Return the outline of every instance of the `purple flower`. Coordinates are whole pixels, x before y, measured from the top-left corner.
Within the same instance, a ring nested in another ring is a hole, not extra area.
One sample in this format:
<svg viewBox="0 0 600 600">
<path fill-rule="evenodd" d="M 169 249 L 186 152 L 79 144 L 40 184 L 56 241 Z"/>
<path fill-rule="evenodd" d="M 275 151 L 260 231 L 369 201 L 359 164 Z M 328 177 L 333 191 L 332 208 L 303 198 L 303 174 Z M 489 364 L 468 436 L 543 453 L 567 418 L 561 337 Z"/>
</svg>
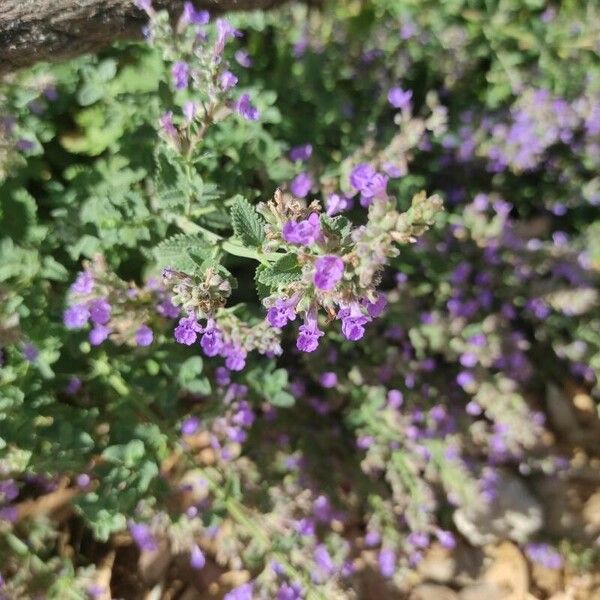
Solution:
<svg viewBox="0 0 600 600">
<path fill-rule="evenodd" d="M 337 376 L 335 372 L 330 371 L 322 373 L 319 380 L 321 385 L 326 388 L 332 388 L 336 386 L 338 381 Z"/>
<path fill-rule="evenodd" d="M 333 255 L 326 255 L 318 258 L 315 262 L 315 269 L 313 279 L 315 286 L 319 289 L 329 291 L 333 289 L 338 282 L 342 279 L 345 267 L 341 258 Z"/>
<path fill-rule="evenodd" d="M 69 381 L 65 389 L 65 393 L 72 396 L 78 393 L 82 386 L 82 380 L 74 376 L 69 379 Z"/>
<path fill-rule="evenodd" d="M 253 583 L 247 583 L 233 589 L 224 596 L 222 600 L 252 600 L 253 596 Z"/>
<path fill-rule="evenodd" d="M 324 334 L 318 327 L 316 310 L 315 309 L 305 312 L 304 324 L 299 327 L 299 335 L 297 339 L 297 349 L 304 352 L 313 352 L 318 346 L 319 340 Z"/>
<path fill-rule="evenodd" d="M 380 543 L 381 539 L 379 532 L 372 530 L 367 532 L 364 539 L 365 545 L 368 547 L 372 547 L 376 546 Z"/>
<path fill-rule="evenodd" d="M 356 341 L 362 338 L 365 332 L 364 325 L 370 321 L 370 317 L 364 315 L 359 304 L 357 302 L 353 302 L 347 307 L 341 308 L 338 312 L 337 317 L 342 320 L 342 333 L 349 341 Z"/>
<path fill-rule="evenodd" d="M 309 245 L 313 243 L 317 240 L 321 233 L 319 217 L 317 213 L 312 213 L 307 219 L 300 221 L 289 221 L 282 227 L 282 236 L 285 241 L 297 245 Z"/>
<path fill-rule="evenodd" d="M 396 564 L 396 556 L 393 550 L 386 548 L 382 548 L 378 555 L 378 563 L 380 572 L 383 577 L 389 578 L 393 576 L 395 572 Z"/>
<path fill-rule="evenodd" d="M 98 325 L 106 325 L 110 319 L 112 309 L 110 304 L 106 298 L 99 298 L 89 303 L 89 314 L 92 322 Z"/>
<path fill-rule="evenodd" d="M 182 61 L 178 61 L 173 64 L 171 71 L 171 74 L 174 87 L 178 90 L 183 90 L 188 87 L 189 77 L 189 66 L 186 62 Z"/>
<path fill-rule="evenodd" d="M 531 543 L 526 545 L 525 552 L 529 559 L 549 569 L 556 570 L 560 569 L 563 564 L 562 556 L 553 548 L 547 544 L 543 543 Z"/>
<path fill-rule="evenodd" d="M 225 43 L 229 40 L 242 35 L 241 32 L 232 27 L 228 20 L 223 18 L 216 19 L 217 37 L 214 50 L 215 54 L 220 55 L 224 49 Z"/>
<path fill-rule="evenodd" d="M 469 387 L 475 382 L 475 379 L 471 372 L 466 371 L 462 371 L 457 375 L 456 380 L 459 385 L 464 388 Z"/>
<path fill-rule="evenodd" d="M 429 537 L 426 533 L 422 532 L 412 532 L 408 537 L 407 542 L 417 548 L 424 548 L 428 546 L 429 542 Z"/>
<path fill-rule="evenodd" d="M 387 98 L 390 105 L 396 108 L 400 109 L 404 109 L 409 107 L 412 96 L 412 91 L 408 90 L 404 91 L 399 87 L 394 87 L 389 90 Z"/>
<path fill-rule="evenodd" d="M 148 13 L 152 10 L 152 4 L 151 0 L 135 0 L 134 2 L 135 6 L 141 10 L 143 10 Z"/>
<path fill-rule="evenodd" d="M 456 545 L 456 541 L 454 536 L 451 532 L 437 528 L 436 532 L 436 536 L 438 540 L 443 547 L 452 550 Z"/>
<path fill-rule="evenodd" d="M 205 329 L 200 341 L 200 344 L 205 355 L 209 357 L 217 356 L 223 350 L 223 341 L 221 333 L 218 328 L 214 324 L 214 322 L 210 321 Z"/>
<path fill-rule="evenodd" d="M 63 314 L 63 322 L 66 328 L 71 329 L 78 329 L 84 327 L 87 323 L 90 317 L 90 313 L 86 305 L 82 303 L 80 304 L 75 304 L 66 309 Z"/>
<path fill-rule="evenodd" d="M 292 162 L 300 162 L 308 160 L 312 156 L 313 148 L 311 144 L 305 144 L 297 146 L 291 148 L 289 152 L 289 157 Z"/>
<path fill-rule="evenodd" d="M 219 79 L 219 85 L 223 91 L 227 91 L 234 87 L 238 83 L 238 78 L 234 74 L 227 70 L 220 74 Z"/>
<path fill-rule="evenodd" d="M 372 302 L 365 300 L 364 304 L 365 304 L 368 313 L 371 318 L 378 318 L 382 314 L 385 309 L 387 305 L 387 297 L 383 294 L 379 294 L 376 300 Z"/>
<path fill-rule="evenodd" d="M 309 174 L 305 172 L 301 172 L 295 177 L 290 184 L 290 189 L 293 195 L 299 198 L 303 198 L 307 196 L 313 186 L 313 182 L 312 178 Z"/>
<path fill-rule="evenodd" d="M 401 391 L 396 389 L 390 389 L 387 394 L 387 400 L 390 407 L 395 409 L 400 407 L 403 403 L 403 395 Z"/>
<path fill-rule="evenodd" d="M 83 489 L 87 488 L 90 484 L 91 483 L 91 479 L 89 475 L 85 473 L 81 473 L 83 474 L 79 474 L 76 478 L 76 483 L 78 487 Z"/>
<path fill-rule="evenodd" d="M 359 191 L 372 179 L 376 172 L 372 166 L 366 163 L 361 163 L 354 168 L 350 175 L 350 183 L 355 189 Z"/>
<path fill-rule="evenodd" d="M 284 582 L 279 589 L 277 596 L 277 600 L 302 600 L 303 596 L 303 589 L 301 585 L 295 582 L 291 583 Z"/>
<path fill-rule="evenodd" d="M 387 187 L 388 177 L 375 171 L 373 167 L 366 163 L 361 163 L 354 168 L 350 176 L 350 184 L 361 193 L 361 205 L 368 206 L 374 198 L 384 198 L 387 193 Z"/>
<path fill-rule="evenodd" d="M 246 362 L 247 352 L 240 346 L 230 342 L 224 346 L 220 354 L 225 357 L 225 366 L 232 371 L 240 371 L 244 369 Z"/>
<path fill-rule="evenodd" d="M 335 569 L 335 566 L 331 557 L 327 549 L 322 543 L 316 546 L 314 553 L 314 560 L 317 566 L 323 571 L 328 574 L 332 573 Z"/>
<path fill-rule="evenodd" d="M 94 281 L 92 276 L 89 271 L 83 271 L 78 274 L 76 279 L 70 288 L 71 293 L 83 295 L 91 293 L 93 289 L 94 285 Z"/>
<path fill-rule="evenodd" d="M 268 309 L 267 314 L 267 319 L 270 325 L 274 327 L 281 328 L 285 326 L 290 321 L 295 320 L 296 315 L 295 310 L 298 300 L 298 296 L 293 296 L 291 299 L 285 299 L 281 298 L 276 300 L 275 304 Z"/>
<path fill-rule="evenodd" d="M 181 429 L 181 434 L 184 436 L 189 436 L 194 434 L 198 429 L 200 425 L 200 421 L 197 417 L 193 416 L 187 418 L 182 422 Z"/>
<path fill-rule="evenodd" d="M 243 94 L 235 104 L 235 110 L 243 117 L 247 120 L 254 121 L 258 120 L 260 116 L 260 113 L 256 107 L 251 104 L 249 94 Z"/>
<path fill-rule="evenodd" d="M 184 317 L 180 319 L 178 325 L 174 331 L 174 337 L 178 343 L 190 346 L 196 341 L 198 333 L 202 331 L 201 327 L 197 322 L 193 315 L 189 315 L 188 317 Z"/>
<path fill-rule="evenodd" d="M 135 334 L 135 341 L 138 346 L 145 347 L 151 345 L 153 341 L 153 332 L 147 325 L 143 324 L 137 330 Z"/>
<path fill-rule="evenodd" d="M 89 333 L 89 341 L 93 346 L 97 346 L 101 344 L 109 337 L 110 331 L 106 326 L 102 325 L 96 325 Z"/>
<path fill-rule="evenodd" d="M 326 199 L 325 203 L 326 207 L 326 214 L 329 216 L 334 216 L 339 213 L 344 212 L 352 208 L 352 200 L 340 194 L 335 193 L 329 195 Z"/>
<path fill-rule="evenodd" d="M 198 105 L 195 101 L 187 101 L 183 106 L 182 111 L 187 123 L 192 123 L 195 118 L 197 113 Z"/>
<path fill-rule="evenodd" d="M 158 304 L 156 308 L 158 313 L 163 316 L 169 318 L 175 318 L 179 316 L 179 308 L 173 304 L 171 300 L 167 298 Z"/>
<path fill-rule="evenodd" d="M 156 550 L 158 546 L 154 537 L 152 534 L 148 525 L 143 523 L 130 522 L 129 527 L 129 531 L 134 541 L 140 550 L 141 551 L 152 551 Z"/>
<path fill-rule="evenodd" d="M 252 60 L 249 55 L 247 51 L 243 49 L 240 49 L 235 52 L 234 56 L 236 61 L 239 65 L 243 67 L 248 68 L 252 66 Z"/>
<path fill-rule="evenodd" d="M 190 565 L 193 569 L 198 570 L 202 569 L 206 563 L 206 559 L 202 551 L 198 545 L 194 545 L 191 552 L 190 557 Z"/>
<path fill-rule="evenodd" d="M 204 25 L 209 22 L 210 18 L 208 11 L 204 10 L 197 11 L 193 5 L 189 0 L 184 3 L 183 11 L 180 20 L 180 25 L 183 26 L 190 24 L 199 25 Z"/>
<path fill-rule="evenodd" d="M 164 113 L 159 120 L 161 130 L 165 133 L 166 136 L 171 138 L 177 140 L 178 136 L 178 132 L 173 123 L 173 111 L 169 111 Z"/>
</svg>

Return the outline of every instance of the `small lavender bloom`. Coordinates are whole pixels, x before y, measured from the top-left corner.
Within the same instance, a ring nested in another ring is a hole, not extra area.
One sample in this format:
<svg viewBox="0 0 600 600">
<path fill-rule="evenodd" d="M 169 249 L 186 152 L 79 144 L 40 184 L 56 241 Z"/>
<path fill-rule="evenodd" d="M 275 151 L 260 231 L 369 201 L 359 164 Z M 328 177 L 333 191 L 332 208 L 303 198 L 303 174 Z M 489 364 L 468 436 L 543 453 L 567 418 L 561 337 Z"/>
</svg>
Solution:
<svg viewBox="0 0 600 600">
<path fill-rule="evenodd" d="M 312 213 L 307 219 L 300 221 L 289 221 L 282 227 L 282 235 L 284 240 L 289 243 L 297 245 L 309 245 L 313 243 L 317 240 L 321 233 L 319 217 L 317 213 Z"/>
<path fill-rule="evenodd" d="M 90 484 L 91 483 L 91 479 L 89 475 L 85 473 L 81 473 L 83 474 L 79 474 L 76 478 L 76 483 L 78 487 L 83 489 L 87 488 Z"/>
<path fill-rule="evenodd" d="M 335 193 L 329 195 L 326 199 L 325 203 L 326 209 L 326 214 L 329 216 L 334 216 L 340 213 L 352 209 L 352 200 L 340 194 Z"/>
<path fill-rule="evenodd" d="M 335 372 L 330 371 L 322 373 L 319 380 L 321 385 L 326 388 L 332 388 L 336 386 L 338 381 L 337 376 Z"/>
<path fill-rule="evenodd" d="M 71 293 L 83 295 L 88 294 L 92 292 L 94 286 L 94 282 L 92 274 L 88 271 L 83 271 L 78 273 L 77 277 L 73 284 L 70 287 Z"/>
<path fill-rule="evenodd" d="M 252 66 L 252 60 L 249 55 L 247 51 L 243 49 L 240 49 L 235 52 L 234 56 L 236 61 L 239 65 L 243 67 L 248 68 Z"/>
<path fill-rule="evenodd" d="M 100 298 L 90 302 L 88 306 L 89 310 L 90 318 L 92 322 L 98 325 L 106 325 L 110 320 L 112 308 L 110 304 L 106 298 Z"/>
<path fill-rule="evenodd" d="M 482 408 L 474 401 L 470 401 L 466 406 L 466 413 L 472 416 L 478 416 L 482 414 Z"/>
<path fill-rule="evenodd" d="M 337 317 L 342 320 L 342 333 L 349 341 L 356 341 L 362 338 L 365 332 L 364 325 L 370 321 L 370 317 L 364 315 L 358 303 L 353 301 L 348 307 L 343 308 L 338 311 Z"/>
<path fill-rule="evenodd" d="M 180 24 L 183 26 L 189 24 L 200 25 L 204 25 L 209 22 L 210 18 L 208 11 L 204 10 L 197 11 L 193 5 L 189 0 L 184 3 L 183 11 L 180 20 Z"/>
<path fill-rule="evenodd" d="M 246 362 L 247 352 L 241 347 L 232 343 L 231 343 L 224 346 L 222 350 L 221 355 L 225 357 L 225 366 L 232 371 L 240 371 L 244 369 Z"/>
<path fill-rule="evenodd" d="M 475 381 L 475 379 L 471 372 L 466 371 L 462 371 L 457 375 L 456 380 L 459 385 L 464 388 L 471 386 Z"/>
<path fill-rule="evenodd" d="M 233 589 L 224 596 L 222 600 L 252 600 L 253 596 L 253 583 L 247 583 Z"/>
<path fill-rule="evenodd" d="M 368 182 L 372 179 L 376 172 L 372 166 L 366 163 L 361 163 L 355 167 L 352 171 L 350 175 L 350 183 L 355 189 L 359 191 L 363 189 Z"/>
<path fill-rule="evenodd" d="M 187 89 L 189 81 L 189 66 L 186 62 L 182 61 L 176 61 L 173 65 L 171 70 L 171 74 L 174 87 L 178 90 L 182 90 Z"/>
<path fill-rule="evenodd" d="M 341 258 L 333 255 L 326 255 L 318 258 L 315 262 L 315 270 L 313 278 L 313 282 L 318 289 L 329 291 L 333 289 L 338 282 L 342 279 L 345 267 Z"/>
<path fill-rule="evenodd" d="M 232 27 L 228 20 L 223 18 L 221 18 L 216 20 L 217 36 L 214 51 L 216 55 L 220 55 L 224 48 L 226 42 L 235 37 L 241 37 L 241 32 Z"/>
<path fill-rule="evenodd" d="M 560 554 L 553 548 L 547 544 L 543 543 L 531 543 L 526 545 L 525 552 L 530 560 L 543 566 L 548 569 L 557 570 L 562 568 L 563 560 Z"/>
<path fill-rule="evenodd" d="M 197 340 L 197 335 L 202 329 L 195 319 L 193 315 L 181 318 L 177 326 L 174 331 L 174 336 L 177 342 L 188 346 L 193 344 Z"/>
<path fill-rule="evenodd" d="M 152 4 L 151 0 L 135 0 L 134 3 L 136 7 L 147 12 L 148 14 L 152 9 Z"/>
<path fill-rule="evenodd" d="M 358 449 L 365 450 L 369 448 L 373 445 L 374 441 L 374 440 L 373 436 L 366 435 L 364 436 L 359 436 L 356 441 L 356 445 Z"/>
<path fill-rule="evenodd" d="M 182 109 L 185 118 L 187 123 L 192 123 L 196 116 L 198 108 L 198 104 L 193 101 L 187 101 L 184 105 Z"/>
<path fill-rule="evenodd" d="M 313 146 L 310 144 L 305 144 L 297 146 L 291 148 L 289 152 L 289 157 L 292 162 L 302 162 L 307 160 L 311 157 L 313 150 Z"/>
<path fill-rule="evenodd" d="M 200 344 L 205 355 L 209 357 L 217 356 L 223 350 L 223 341 L 221 333 L 211 321 L 206 327 L 200 341 Z"/>
<path fill-rule="evenodd" d="M 160 127 L 167 137 L 176 140 L 178 139 L 178 132 L 173 123 L 173 111 L 168 111 L 161 116 L 159 120 Z"/>
<path fill-rule="evenodd" d="M 215 380 L 218 386 L 223 386 L 227 385 L 231 382 L 229 371 L 226 367 L 218 367 L 215 371 Z"/>
<path fill-rule="evenodd" d="M 200 425 L 200 421 L 197 417 L 193 416 L 187 418 L 182 422 L 181 429 L 181 434 L 184 436 L 189 436 L 194 434 L 198 429 Z"/>
<path fill-rule="evenodd" d="M 382 548 L 378 555 L 378 563 L 380 572 L 383 577 L 388 578 L 392 577 L 394 575 L 396 567 L 396 556 L 393 550 L 386 548 Z"/>
<path fill-rule="evenodd" d="M 143 523 L 136 523 L 132 521 L 129 524 L 128 528 L 133 539 L 140 551 L 153 551 L 157 549 L 158 545 L 148 525 Z"/>
<path fill-rule="evenodd" d="M 298 583 L 294 582 L 290 584 L 286 582 L 284 582 L 279 589 L 277 595 L 277 600 L 301 600 L 303 597 L 303 590 L 302 586 Z"/>
<path fill-rule="evenodd" d="M 109 337 L 110 331 L 106 326 L 102 325 L 96 325 L 89 333 L 88 337 L 90 342 L 93 346 L 97 346 L 101 344 Z"/>
<path fill-rule="evenodd" d="M 412 545 L 416 548 L 424 548 L 428 546 L 429 542 L 429 537 L 426 533 L 422 532 L 412 532 L 407 539 L 408 543 Z"/>
<path fill-rule="evenodd" d="M 313 520 L 308 518 L 303 518 L 295 523 L 295 529 L 298 534 L 304 537 L 309 537 L 315 535 L 315 524 Z"/>
<path fill-rule="evenodd" d="M 4 502 L 10 502 L 17 498 L 19 494 L 19 489 L 14 479 L 8 479 L 4 481 L 0 481 L 0 499 Z"/>
<path fill-rule="evenodd" d="M 378 545 L 381 541 L 381 536 L 378 531 L 371 530 L 365 535 L 364 542 L 367 547 L 373 547 Z"/>
<path fill-rule="evenodd" d="M 307 196 L 312 188 L 313 182 L 312 178 L 309 174 L 305 172 L 301 172 L 294 178 L 290 184 L 290 189 L 293 195 L 299 198 L 303 198 Z"/>
<path fill-rule="evenodd" d="M 251 121 L 255 121 L 259 119 L 260 113 L 256 107 L 251 104 L 249 94 L 243 94 L 235 104 L 235 110 L 243 117 L 247 120 Z"/>
<path fill-rule="evenodd" d="M 168 318 L 175 318 L 179 316 L 179 308 L 173 304 L 171 300 L 167 298 L 161 302 L 156 306 L 157 312 L 161 315 Z"/>
<path fill-rule="evenodd" d="M 361 194 L 360 201 L 361 205 L 365 207 L 370 205 L 373 199 L 381 198 L 385 198 L 387 194 L 387 189 L 388 177 L 379 173 L 376 173 L 371 180 L 369 180 L 361 190 Z"/>
<path fill-rule="evenodd" d="M 190 557 L 190 565 L 193 569 L 197 570 L 201 570 L 205 566 L 206 562 L 206 558 L 202 551 L 198 545 L 194 545 L 191 552 Z"/>
<path fill-rule="evenodd" d="M 28 342 L 23 345 L 22 349 L 24 357 L 29 363 L 36 361 L 39 355 L 39 349 L 33 344 Z"/>
<path fill-rule="evenodd" d="M 78 393 L 82 386 L 82 382 L 80 378 L 74 376 L 70 378 L 68 383 L 64 390 L 67 395 L 74 395 Z"/>
<path fill-rule="evenodd" d="M 454 549 L 456 545 L 456 541 L 454 536 L 451 532 L 437 528 L 436 532 L 436 536 L 441 545 L 445 548 L 450 549 Z"/>
<path fill-rule="evenodd" d="M 297 339 L 297 349 L 304 352 L 313 352 L 319 346 L 319 338 L 323 336 L 324 334 L 318 327 L 316 311 L 314 309 L 305 313 L 304 324 L 299 327 L 299 335 Z"/>
<path fill-rule="evenodd" d="M 289 322 L 295 320 L 296 316 L 295 308 L 298 302 L 298 297 L 293 297 L 289 299 L 285 299 L 281 298 L 277 299 L 274 305 L 267 310 L 267 319 L 270 325 L 274 327 L 281 328 L 285 326 Z"/>
<path fill-rule="evenodd" d="M 75 304 L 66 309 L 63 314 L 63 323 L 67 329 L 78 329 L 84 327 L 87 323 L 90 317 L 90 313 L 86 305 L 82 303 L 78 304 Z"/>
<path fill-rule="evenodd" d="M 7 505 L 0 508 L 0 522 L 5 521 L 10 523 L 14 523 L 18 520 L 19 514 L 19 510 L 16 505 Z"/>
<path fill-rule="evenodd" d="M 137 330 L 135 334 L 135 340 L 137 345 L 141 347 L 145 347 L 151 345 L 153 341 L 153 331 L 147 325 L 143 324 Z"/>
<path fill-rule="evenodd" d="M 395 108 L 402 109 L 409 108 L 413 92 L 410 90 L 403 91 L 400 87 L 394 87 L 389 90 L 387 98 L 389 103 Z"/>
<path fill-rule="evenodd" d="M 318 544 L 315 549 L 313 556 L 315 562 L 317 566 L 328 574 L 332 573 L 335 569 L 335 566 L 331 557 L 327 549 L 323 544 Z"/>
<path fill-rule="evenodd" d="M 478 363 L 478 359 L 476 355 L 472 353 L 468 352 L 460 355 L 460 364 L 464 367 L 469 368 L 474 367 Z"/>
<path fill-rule="evenodd" d="M 234 87 L 238 83 L 238 78 L 234 74 L 227 70 L 220 74 L 219 79 L 219 85 L 223 91 L 227 91 Z"/>
<path fill-rule="evenodd" d="M 370 302 L 367 300 L 365 300 L 365 304 L 368 313 L 371 318 L 378 318 L 382 314 L 385 309 L 387 305 L 387 297 L 383 294 L 379 294 L 377 298 L 374 302 Z"/>
<path fill-rule="evenodd" d="M 402 405 L 403 401 L 403 395 L 401 391 L 396 389 L 392 389 L 388 391 L 387 396 L 388 406 L 394 409 L 398 408 Z"/>
</svg>

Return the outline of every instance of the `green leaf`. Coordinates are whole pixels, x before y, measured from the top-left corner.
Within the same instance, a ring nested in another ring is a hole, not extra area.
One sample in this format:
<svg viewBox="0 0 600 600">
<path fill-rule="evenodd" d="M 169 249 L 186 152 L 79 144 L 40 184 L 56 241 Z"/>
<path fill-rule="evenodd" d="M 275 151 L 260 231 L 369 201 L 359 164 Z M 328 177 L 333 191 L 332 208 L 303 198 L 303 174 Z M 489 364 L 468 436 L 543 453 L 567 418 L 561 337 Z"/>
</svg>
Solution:
<svg viewBox="0 0 600 600">
<path fill-rule="evenodd" d="M 250 203 L 244 197 L 237 195 L 231 208 L 231 216 L 233 228 L 236 236 L 245 244 L 252 247 L 258 247 L 262 245 L 266 239 L 264 231 L 264 220 L 258 214 Z"/>
<path fill-rule="evenodd" d="M 182 271 L 190 275 L 198 275 L 202 273 L 203 269 L 211 265 L 218 266 L 217 260 L 211 261 L 213 245 L 209 244 L 201 234 L 176 234 L 156 246 L 153 252 L 156 262 L 160 268 L 171 268 Z"/>
<path fill-rule="evenodd" d="M 259 283 L 269 287 L 274 290 L 281 286 L 288 285 L 300 278 L 302 271 L 301 267 L 298 262 L 295 254 L 292 253 L 281 256 L 275 263 L 268 267 L 264 267 L 257 271 L 257 280 Z"/>
<path fill-rule="evenodd" d="M 321 224 L 326 230 L 342 239 L 351 233 L 352 227 L 351 223 L 345 216 L 337 216 L 333 217 L 323 214 L 321 217 Z"/>
</svg>

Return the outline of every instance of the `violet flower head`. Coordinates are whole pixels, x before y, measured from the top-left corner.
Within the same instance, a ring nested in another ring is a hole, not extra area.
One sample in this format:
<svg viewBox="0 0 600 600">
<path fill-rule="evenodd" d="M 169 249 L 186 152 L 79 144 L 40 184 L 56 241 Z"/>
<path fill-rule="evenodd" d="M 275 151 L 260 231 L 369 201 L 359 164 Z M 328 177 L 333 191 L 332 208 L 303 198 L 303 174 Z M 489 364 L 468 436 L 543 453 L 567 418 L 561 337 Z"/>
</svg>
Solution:
<svg viewBox="0 0 600 600">
<path fill-rule="evenodd" d="M 182 61 L 176 61 L 173 65 L 171 70 L 171 74 L 174 87 L 178 90 L 182 90 L 187 89 L 189 81 L 189 66 L 186 62 Z"/>
<path fill-rule="evenodd" d="M 192 123 L 196 117 L 198 108 L 198 103 L 192 101 L 188 101 L 183 105 L 182 110 L 184 116 L 187 123 Z"/>
<path fill-rule="evenodd" d="M 342 322 L 342 333 L 349 341 L 356 341 L 362 338 L 365 332 L 364 325 L 370 321 L 370 317 L 366 316 L 362 311 L 358 302 L 353 302 L 348 306 L 340 309 L 337 316 Z"/>
<path fill-rule="evenodd" d="M 209 357 L 217 356 L 223 350 L 223 339 L 220 330 L 215 326 L 214 322 L 210 321 L 205 329 L 200 341 L 200 344 L 205 355 Z"/>
<path fill-rule="evenodd" d="M 563 562 L 562 556 L 553 548 L 547 544 L 543 543 L 528 543 L 525 548 L 525 553 L 530 560 L 543 566 L 548 569 L 555 570 L 562 568 Z"/>
<path fill-rule="evenodd" d="M 63 323 L 67 329 L 78 329 L 84 327 L 87 323 L 90 317 L 90 313 L 86 305 L 82 303 L 71 305 L 63 312 Z"/>
<path fill-rule="evenodd" d="M 376 173 L 375 169 L 370 165 L 366 163 L 361 163 L 355 167 L 352 171 L 350 175 L 350 183 L 356 190 L 360 191 L 366 184 Z"/>
<path fill-rule="evenodd" d="M 204 554 L 198 545 L 194 545 L 191 551 L 190 558 L 190 566 L 196 570 L 200 570 L 204 567 L 206 563 L 206 559 Z"/>
<path fill-rule="evenodd" d="M 92 274 L 88 271 L 83 271 L 77 274 L 76 279 L 70 288 L 71 293 L 76 294 L 84 295 L 88 294 L 92 292 L 94 286 L 94 282 Z"/>
<path fill-rule="evenodd" d="M 389 90 L 387 98 L 390 105 L 395 108 L 402 109 L 409 108 L 413 92 L 410 90 L 403 91 L 400 87 L 394 87 Z"/>
<path fill-rule="evenodd" d="M 238 83 L 238 78 L 230 71 L 226 70 L 221 73 L 219 77 L 219 85 L 223 91 L 227 91 L 234 87 Z"/>
<path fill-rule="evenodd" d="M 253 600 L 253 583 L 247 583 L 233 589 L 224 596 L 222 600 Z"/>
<path fill-rule="evenodd" d="M 319 381 L 321 385 L 325 388 L 332 388 L 337 385 L 338 379 L 336 373 L 332 371 L 328 371 L 321 374 Z"/>
<path fill-rule="evenodd" d="M 188 436 L 192 435 L 199 429 L 200 425 L 200 421 L 197 417 L 193 416 L 187 418 L 182 422 L 181 429 L 181 434 L 184 436 Z"/>
<path fill-rule="evenodd" d="M 251 121 L 255 121 L 259 119 L 260 113 L 258 109 L 251 103 L 250 98 L 248 94 L 243 94 L 235 104 L 235 109 L 241 116 L 247 120 Z"/>
<path fill-rule="evenodd" d="M 378 564 L 381 575 L 386 578 L 390 578 L 394 575 L 396 567 L 396 556 L 393 550 L 386 548 L 382 548 L 378 555 Z"/>
<path fill-rule="evenodd" d="M 300 221 L 289 221 L 282 227 L 282 235 L 284 240 L 289 243 L 297 245 L 309 245 L 315 242 L 319 237 L 321 233 L 319 214 L 313 212 L 307 219 Z"/>
<path fill-rule="evenodd" d="M 274 327 L 281 328 L 285 326 L 289 322 L 295 320 L 296 316 L 295 308 L 298 302 L 298 297 L 293 297 L 289 299 L 280 298 L 276 300 L 275 304 L 268 309 L 267 314 L 267 319 L 270 325 Z"/>
<path fill-rule="evenodd" d="M 295 177 L 290 184 L 290 190 L 295 197 L 301 198 L 305 198 L 309 193 L 313 185 L 313 181 L 311 176 L 306 172 L 301 172 Z"/>
<path fill-rule="evenodd" d="M 196 10 L 192 2 L 185 1 L 182 14 L 180 18 L 180 24 L 183 26 L 190 24 L 197 25 L 204 25 L 208 24 L 210 17 L 209 12 L 205 10 Z"/>
<path fill-rule="evenodd" d="M 72 396 L 78 393 L 82 386 L 82 382 L 79 377 L 73 376 L 69 380 L 64 390 L 66 394 Z"/>
<path fill-rule="evenodd" d="M 135 340 L 137 345 L 141 347 L 146 347 L 152 344 L 153 340 L 153 331 L 147 325 L 143 324 L 137 330 L 135 334 Z"/>
<path fill-rule="evenodd" d="M 381 198 L 385 198 L 387 194 L 387 189 L 388 177 L 378 172 L 370 165 L 366 163 L 361 163 L 354 168 L 350 176 L 350 182 L 352 186 L 361 193 L 360 201 L 362 206 L 368 206 L 374 199 Z"/>
<path fill-rule="evenodd" d="M 317 349 L 319 342 L 319 338 L 323 336 L 324 334 L 318 327 L 316 311 L 314 309 L 305 313 L 304 324 L 300 326 L 297 341 L 297 349 L 304 352 L 312 352 Z"/>
<path fill-rule="evenodd" d="M 284 582 L 279 589 L 277 595 L 277 600 L 301 600 L 304 596 L 303 588 L 300 584 L 296 582 L 290 583 Z"/>
<path fill-rule="evenodd" d="M 233 343 L 224 344 L 221 355 L 225 357 L 225 366 L 232 371 L 240 371 L 244 369 L 246 363 L 247 351 L 240 346 Z"/>
<path fill-rule="evenodd" d="M 93 346 L 97 346 L 101 344 L 109 337 L 110 331 L 105 325 L 97 324 L 89 333 L 89 341 Z"/>
<path fill-rule="evenodd" d="M 378 318 L 384 311 L 387 306 L 387 297 L 383 294 L 379 294 L 376 300 L 372 302 L 365 300 L 365 305 L 368 313 L 371 318 Z"/>
<path fill-rule="evenodd" d="M 313 279 L 314 284 L 319 289 L 326 291 L 332 290 L 335 286 L 343 277 L 345 267 L 343 261 L 340 257 L 333 255 L 326 255 L 318 258 L 315 262 L 315 269 Z"/>
<path fill-rule="evenodd" d="M 252 66 L 252 60 L 248 52 L 244 49 L 240 49 L 235 52 L 234 56 L 237 63 L 244 68 L 248 68 Z"/>
<path fill-rule="evenodd" d="M 153 551 L 157 549 L 158 545 L 148 525 L 143 523 L 130 522 L 129 527 L 129 531 L 134 541 L 140 550 L 141 551 Z"/>
<path fill-rule="evenodd" d="M 202 331 L 201 327 L 197 322 L 193 314 L 180 319 L 178 325 L 174 331 L 174 337 L 178 343 L 190 346 L 196 341 L 198 333 Z"/>
<path fill-rule="evenodd" d="M 307 160 L 311 157 L 313 150 L 313 146 L 307 143 L 307 144 L 292 147 L 289 152 L 289 157 L 292 162 L 302 162 Z"/>
<path fill-rule="evenodd" d="M 241 32 L 232 26 L 226 18 L 220 18 L 216 20 L 217 37 L 214 50 L 216 55 L 220 55 L 223 51 L 225 44 L 230 40 L 236 37 L 241 37 Z"/>
<path fill-rule="evenodd" d="M 173 123 L 173 111 L 168 111 L 161 116 L 159 120 L 160 127 L 164 134 L 168 137 L 172 139 L 177 140 L 178 136 L 178 132 Z"/>
<path fill-rule="evenodd" d="M 327 216 L 334 216 L 340 213 L 351 209 L 353 204 L 352 200 L 340 194 L 334 193 L 328 196 L 325 201 L 326 211 Z"/>
<path fill-rule="evenodd" d="M 112 310 L 112 307 L 106 298 L 99 298 L 89 303 L 88 307 L 91 321 L 98 325 L 106 325 L 110 319 Z"/>
</svg>

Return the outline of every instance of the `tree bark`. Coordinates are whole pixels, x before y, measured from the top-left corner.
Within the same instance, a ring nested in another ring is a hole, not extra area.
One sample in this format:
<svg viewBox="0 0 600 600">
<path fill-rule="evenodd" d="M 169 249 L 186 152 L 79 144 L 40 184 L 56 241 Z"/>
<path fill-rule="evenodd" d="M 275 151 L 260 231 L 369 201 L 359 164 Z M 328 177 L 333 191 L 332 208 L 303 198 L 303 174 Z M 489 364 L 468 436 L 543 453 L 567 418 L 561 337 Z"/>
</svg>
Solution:
<svg viewBox="0 0 600 600">
<path fill-rule="evenodd" d="M 0 0 L 0 73 L 6 73 L 32 64 L 40 60 L 59 60 L 103 48 L 115 40 L 140 37 L 142 28 L 148 17 L 133 5 L 133 0 Z M 282 4 L 287 0 L 194 0 L 195 7 L 209 10 L 213 14 L 232 10 L 267 9 Z M 165 8 L 174 16 L 181 12 L 184 0 L 154 0 L 153 4 L 156 9 Z"/>
</svg>

